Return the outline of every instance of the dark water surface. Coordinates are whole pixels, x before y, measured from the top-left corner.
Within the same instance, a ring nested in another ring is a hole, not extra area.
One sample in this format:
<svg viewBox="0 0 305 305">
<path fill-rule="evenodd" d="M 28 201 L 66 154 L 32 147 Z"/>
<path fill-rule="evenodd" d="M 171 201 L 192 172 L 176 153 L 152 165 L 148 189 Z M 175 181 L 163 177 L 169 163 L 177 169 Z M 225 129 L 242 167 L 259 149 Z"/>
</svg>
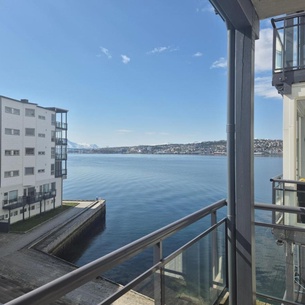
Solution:
<svg viewBox="0 0 305 305">
<path fill-rule="evenodd" d="M 167 155 L 90 155 L 70 154 L 68 160 L 68 179 L 64 181 L 64 199 L 94 199 L 99 196 L 107 200 L 106 221 L 87 236 L 83 238 L 83 242 L 76 245 L 70 249 L 68 256 L 71 261 L 80 266 L 85 264 L 110 252 L 155 230 L 214 202 L 227 197 L 227 158 L 223 156 Z M 255 202 L 271 203 L 271 178 L 282 173 L 282 157 L 255 157 Z M 120 282 L 124 282 L 140 272 L 141 266 L 147 265 L 151 260 L 151 254 L 149 251 L 111 272 L 107 273 L 107 277 Z M 187 239 L 189 234 L 199 230 L 196 226 L 173 238 L 164 246 L 166 251 Z M 273 248 L 273 244 L 267 246 L 263 243 L 269 243 L 270 231 L 264 230 L 258 234 L 269 235 L 265 238 L 261 237 L 259 241 L 264 247 Z M 258 265 L 258 273 L 265 274 Z M 262 254 L 266 256 L 271 254 Z"/>
</svg>

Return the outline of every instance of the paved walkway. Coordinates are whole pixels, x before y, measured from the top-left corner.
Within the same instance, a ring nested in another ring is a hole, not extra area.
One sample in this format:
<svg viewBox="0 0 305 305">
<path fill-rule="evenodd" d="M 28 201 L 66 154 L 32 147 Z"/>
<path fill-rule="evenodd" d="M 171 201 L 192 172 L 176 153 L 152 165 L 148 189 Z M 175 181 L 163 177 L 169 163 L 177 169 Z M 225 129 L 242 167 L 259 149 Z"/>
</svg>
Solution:
<svg viewBox="0 0 305 305">
<path fill-rule="evenodd" d="M 92 201 L 80 201 L 78 205 L 75 207 L 67 210 L 53 218 L 40 225 L 28 232 L 24 234 L 6 233 L 0 233 L 0 258 L 11 254 L 26 247 L 29 248 L 33 244 L 37 242 L 56 230 L 72 218 L 82 213 L 84 209 L 88 208 L 88 206 L 92 204 Z"/>
<path fill-rule="evenodd" d="M 80 201 L 79 205 L 60 214 L 30 231 L 24 234 L 6 233 L 0 233 L 0 304 L 4 303 L 40 286 L 67 273 L 73 271 L 76 267 L 60 259 L 50 256 L 30 247 L 57 230 L 72 219 L 83 213 L 92 203 L 92 201 Z M 114 293 L 120 286 L 103 279 L 96 279 L 75 290 L 59 300 L 51 304 L 60 305 L 69 305 L 73 304 L 84 305 L 98 304 L 106 297 Z M 118 305 L 131 305 L 140 304 L 142 305 L 153 304 L 152 300 L 134 292 L 131 292 L 114 303 Z M 99 203 L 103 204 L 104 200 Z"/>
</svg>

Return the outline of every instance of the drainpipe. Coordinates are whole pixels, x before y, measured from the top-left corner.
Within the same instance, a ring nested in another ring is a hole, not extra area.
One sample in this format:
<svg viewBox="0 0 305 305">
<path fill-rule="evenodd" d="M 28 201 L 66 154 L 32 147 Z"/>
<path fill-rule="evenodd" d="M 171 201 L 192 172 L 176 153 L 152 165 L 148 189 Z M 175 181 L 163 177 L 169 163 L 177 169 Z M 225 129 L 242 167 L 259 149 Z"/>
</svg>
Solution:
<svg viewBox="0 0 305 305">
<path fill-rule="evenodd" d="M 236 215 L 235 208 L 235 28 L 229 23 L 227 23 L 228 47 L 228 89 L 227 112 L 227 149 L 228 171 L 228 202 L 227 206 L 228 230 L 228 274 L 229 296 L 229 304 L 232 305 L 236 304 L 237 297 L 236 276 L 236 223 L 235 219 Z"/>
</svg>

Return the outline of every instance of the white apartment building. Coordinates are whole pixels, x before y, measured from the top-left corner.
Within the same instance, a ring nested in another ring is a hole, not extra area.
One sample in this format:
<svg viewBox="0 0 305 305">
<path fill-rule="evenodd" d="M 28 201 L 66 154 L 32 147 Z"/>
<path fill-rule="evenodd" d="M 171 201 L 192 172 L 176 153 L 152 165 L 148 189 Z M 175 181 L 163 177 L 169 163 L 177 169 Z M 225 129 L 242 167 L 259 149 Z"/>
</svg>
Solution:
<svg viewBox="0 0 305 305">
<path fill-rule="evenodd" d="M 65 179 L 67 174 L 67 110 L 56 108 L 49 108 L 41 107 L 26 100 L 16 100 L 0 95 L 0 173 L 0 231 L 6 231 L 10 224 L 18 221 L 23 220 L 57 207 L 61 205 L 62 201 L 63 179 Z"/>
</svg>

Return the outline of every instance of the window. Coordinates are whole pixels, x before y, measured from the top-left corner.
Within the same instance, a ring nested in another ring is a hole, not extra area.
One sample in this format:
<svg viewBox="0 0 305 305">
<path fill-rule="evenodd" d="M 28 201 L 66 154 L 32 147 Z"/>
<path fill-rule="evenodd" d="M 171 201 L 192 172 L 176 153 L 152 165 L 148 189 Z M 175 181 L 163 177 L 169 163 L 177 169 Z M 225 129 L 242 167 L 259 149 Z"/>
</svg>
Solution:
<svg viewBox="0 0 305 305">
<path fill-rule="evenodd" d="M 20 130 L 16 129 L 9 128 L 5 128 L 5 134 L 8 135 L 20 135 Z"/>
<path fill-rule="evenodd" d="M 38 118 L 42 120 L 45 120 L 45 116 L 41 115 L 38 115 Z"/>
<path fill-rule="evenodd" d="M 6 106 L 5 108 L 5 112 L 8 113 L 18 115 L 20 115 L 20 110 L 15 108 L 9 107 Z"/>
<path fill-rule="evenodd" d="M 31 109 L 27 108 L 25 110 L 25 116 L 34 117 L 35 117 L 35 109 Z"/>
<path fill-rule="evenodd" d="M 39 168 L 38 173 L 44 173 L 45 171 L 45 169 L 40 169 Z"/>
<path fill-rule="evenodd" d="M 18 150 L 5 150 L 5 156 L 19 156 L 20 155 L 20 151 Z"/>
<path fill-rule="evenodd" d="M 25 155 L 34 155 L 35 153 L 35 149 L 33 148 L 25 148 Z"/>
<path fill-rule="evenodd" d="M 43 191 L 44 193 L 48 193 L 49 191 L 49 184 L 43 184 Z"/>
<path fill-rule="evenodd" d="M 45 151 L 40 151 L 39 150 L 38 155 L 45 155 Z"/>
<path fill-rule="evenodd" d="M 35 136 L 35 128 L 25 128 L 25 135 L 28 136 Z"/>
<path fill-rule="evenodd" d="M 5 171 L 4 174 L 4 178 L 7 178 L 19 176 L 19 170 L 14 170 L 12 171 Z"/>
<path fill-rule="evenodd" d="M 43 133 L 38 133 L 38 137 L 42 137 L 45 138 L 45 134 Z"/>
<path fill-rule="evenodd" d="M 51 158 L 54 159 L 55 157 L 55 147 L 51 147 Z"/>
<path fill-rule="evenodd" d="M 25 167 L 25 175 L 34 175 L 34 167 Z"/>
<path fill-rule="evenodd" d="M 54 142 L 55 142 L 55 131 L 52 130 L 51 133 L 51 141 Z"/>
<path fill-rule="evenodd" d="M 54 190 L 52 191 L 56 190 L 56 182 L 52 182 L 51 185 L 51 190 Z"/>
<path fill-rule="evenodd" d="M 18 199 L 18 190 L 12 190 L 14 191 L 5 192 L 4 195 L 4 204 L 13 203 L 11 202 L 16 202 Z"/>
<path fill-rule="evenodd" d="M 56 125 L 56 114 L 51 114 L 51 123 L 52 125 Z"/>
<path fill-rule="evenodd" d="M 55 173 L 55 164 L 51 164 L 51 175 L 54 175 Z"/>
</svg>

